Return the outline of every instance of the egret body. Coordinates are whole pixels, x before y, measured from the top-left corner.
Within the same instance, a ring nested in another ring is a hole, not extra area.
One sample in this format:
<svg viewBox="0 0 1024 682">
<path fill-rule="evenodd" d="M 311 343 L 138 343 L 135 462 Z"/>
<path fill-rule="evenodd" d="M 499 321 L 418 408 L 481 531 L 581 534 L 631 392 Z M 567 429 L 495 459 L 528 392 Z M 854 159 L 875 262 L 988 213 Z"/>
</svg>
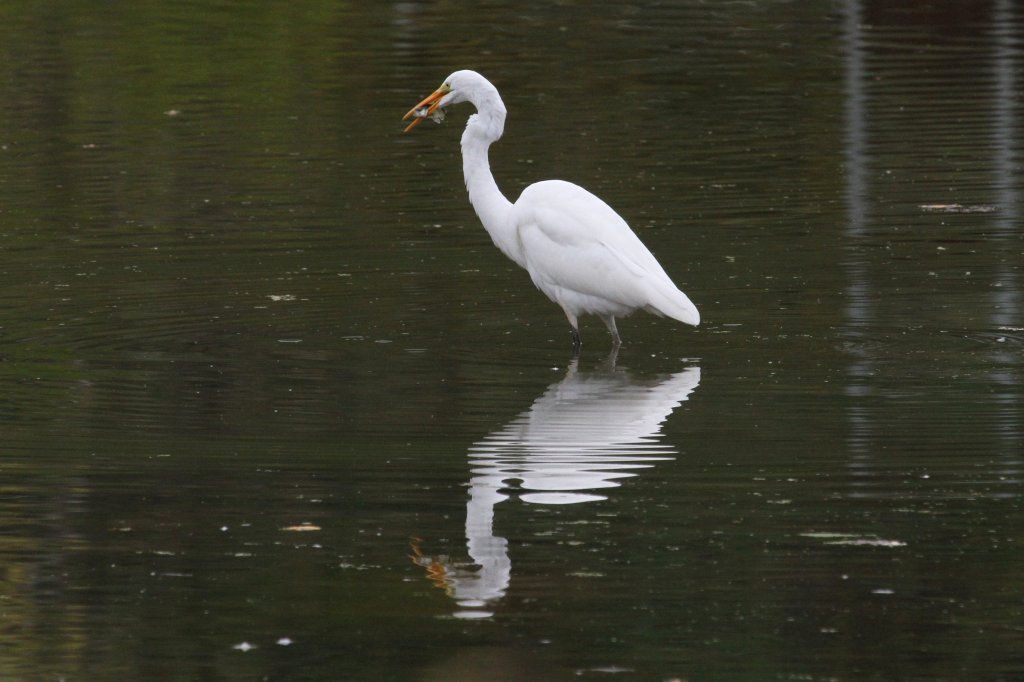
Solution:
<svg viewBox="0 0 1024 682">
<path fill-rule="evenodd" d="M 413 117 L 406 133 L 428 116 L 440 119 L 446 106 L 468 101 L 476 107 L 477 113 L 470 116 L 461 139 L 464 176 L 471 204 L 497 248 L 528 272 L 534 284 L 563 310 L 570 324 L 574 351 L 578 352 L 581 344 L 577 319 L 583 314 L 595 314 L 604 321 L 617 348 L 621 342 L 614 319 L 641 309 L 695 326 L 701 321 L 698 310 L 685 294 L 676 287 L 659 263 L 615 210 L 593 194 L 574 184 L 559 180 L 542 181 L 528 186 L 514 204 L 507 200 L 497 187 L 489 166 L 488 147 L 502 136 L 507 111 L 497 90 L 484 76 L 467 69 L 452 73 L 439 88 L 406 114 L 405 119 Z"/>
</svg>

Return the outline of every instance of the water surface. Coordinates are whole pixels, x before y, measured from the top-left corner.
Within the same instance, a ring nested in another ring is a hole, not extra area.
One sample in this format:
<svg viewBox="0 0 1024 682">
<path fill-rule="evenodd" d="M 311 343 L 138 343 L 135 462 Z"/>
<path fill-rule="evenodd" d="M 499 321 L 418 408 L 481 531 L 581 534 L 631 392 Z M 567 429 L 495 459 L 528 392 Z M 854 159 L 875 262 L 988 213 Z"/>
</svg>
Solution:
<svg viewBox="0 0 1024 682">
<path fill-rule="evenodd" d="M 0 101 L 0 552 L 1 676 L 7 679 L 1015 679 L 1024 675 L 1022 508 L 1021 51 L 1024 17 L 1011 1 L 901 8 L 862 2 L 488 4 L 473 11 L 413 2 L 351 7 L 312 2 L 260 9 L 190 3 L 101 9 L 79 3 L 3 11 Z M 619 323 L 625 344 L 616 358 L 600 321 L 583 320 L 584 354 L 573 359 L 564 318 L 490 242 L 465 199 L 457 141 L 468 110 L 402 136 L 401 115 L 457 68 L 477 68 L 497 84 L 511 113 L 491 157 L 498 183 L 511 198 L 532 181 L 559 176 L 590 188 L 623 215 L 703 313 L 699 329 L 640 314 Z"/>
</svg>

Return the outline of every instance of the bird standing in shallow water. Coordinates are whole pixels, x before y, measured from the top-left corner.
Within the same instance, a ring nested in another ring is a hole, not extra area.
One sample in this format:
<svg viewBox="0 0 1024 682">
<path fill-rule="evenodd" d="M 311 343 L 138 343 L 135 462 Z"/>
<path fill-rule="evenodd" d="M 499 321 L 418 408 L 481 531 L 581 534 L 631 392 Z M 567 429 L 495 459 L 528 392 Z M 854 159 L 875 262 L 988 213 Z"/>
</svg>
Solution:
<svg viewBox="0 0 1024 682">
<path fill-rule="evenodd" d="M 496 88 L 484 76 L 467 69 L 452 73 L 439 88 L 406 114 L 403 120 L 414 118 L 404 131 L 408 132 L 428 116 L 441 121 L 446 106 L 467 101 L 476 107 L 477 113 L 470 116 L 461 139 L 464 176 L 471 204 L 497 247 L 509 258 L 528 271 L 535 285 L 563 310 L 571 326 L 573 348 L 578 354 L 581 344 L 577 321 L 581 314 L 595 314 L 603 320 L 611 334 L 616 349 L 621 343 L 614 319 L 642 309 L 696 326 L 700 321 L 698 310 L 685 294 L 676 287 L 661 266 L 626 223 L 612 208 L 588 191 L 572 183 L 559 180 L 542 181 L 528 186 L 513 205 L 499 191 L 489 167 L 488 148 L 503 135 L 506 109 Z"/>
</svg>

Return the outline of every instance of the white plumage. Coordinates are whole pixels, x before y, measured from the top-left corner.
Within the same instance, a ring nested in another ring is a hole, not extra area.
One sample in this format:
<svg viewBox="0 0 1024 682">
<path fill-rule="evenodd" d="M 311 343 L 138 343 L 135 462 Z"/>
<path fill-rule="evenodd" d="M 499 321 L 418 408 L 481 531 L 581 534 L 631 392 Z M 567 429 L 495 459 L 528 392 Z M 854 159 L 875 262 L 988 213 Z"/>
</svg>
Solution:
<svg viewBox="0 0 1024 682">
<path fill-rule="evenodd" d="M 616 347 L 621 343 L 614 320 L 639 308 L 693 325 L 700 324 L 699 312 L 686 295 L 676 287 L 659 263 L 625 222 L 610 206 L 583 188 L 561 180 L 542 181 L 527 187 L 513 205 L 502 195 L 491 174 L 487 154 L 489 145 L 501 137 L 507 112 L 495 87 L 475 71 L 463 70 L 451 74 L 438 89 L 410 111 L 405 118 L 415 117 L 406 132 L 429 116 L 438 118 L 444 107 L 464 101 L 474 104 L 478 113 L 470 117 L 462 137 L 463 168 L 470 201 L 492 240 L 504 254 L 528 271 L 535 285 L 562 308 L 570 322 L 574 350 L 579 351 L 578 317 L 584 314 L 596 314 L 606 323 Z"/>
</svg>

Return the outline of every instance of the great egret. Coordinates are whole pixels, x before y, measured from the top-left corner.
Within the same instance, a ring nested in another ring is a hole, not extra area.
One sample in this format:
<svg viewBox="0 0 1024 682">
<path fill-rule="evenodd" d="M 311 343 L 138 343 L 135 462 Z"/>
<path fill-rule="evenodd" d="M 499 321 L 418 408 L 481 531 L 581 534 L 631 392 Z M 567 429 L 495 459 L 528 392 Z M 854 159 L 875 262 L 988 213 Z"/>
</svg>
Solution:
<svg viewBox="0 0 1024 682">
<path fill-rule="evenodd" d="M 642 309 L 696 326 L 701 320 L 697 309 L 685 294 L 676 287 L 659 263 L 625 222 L 610 206 L 583 188 L 562 180 L 543 181 L 528 186 L 513 205 L 498 189 L 489 166 L 488 148 L 502 136 L 507 111 L 496 88 L 479 73 L 466 69 L 452 73 L 439 88 L 409 111 L 402 120 L 413 118 L 405 133 L 429 116 L 440 122 L 447 106 L 467 101 L 475 106 L 478 113 L 470 116 L 461 139 L 464 176 L 471 204 L 496 246 L 509 258 L 528 271 L 535 285 L 563 310 L 570 324 L 574 352 L 578 352 L 581 345 L 577 318 L 582 314 L 596 314 L 606 323 L 616 349 L 621 343 L 614 319 Z"/>
</svg>

